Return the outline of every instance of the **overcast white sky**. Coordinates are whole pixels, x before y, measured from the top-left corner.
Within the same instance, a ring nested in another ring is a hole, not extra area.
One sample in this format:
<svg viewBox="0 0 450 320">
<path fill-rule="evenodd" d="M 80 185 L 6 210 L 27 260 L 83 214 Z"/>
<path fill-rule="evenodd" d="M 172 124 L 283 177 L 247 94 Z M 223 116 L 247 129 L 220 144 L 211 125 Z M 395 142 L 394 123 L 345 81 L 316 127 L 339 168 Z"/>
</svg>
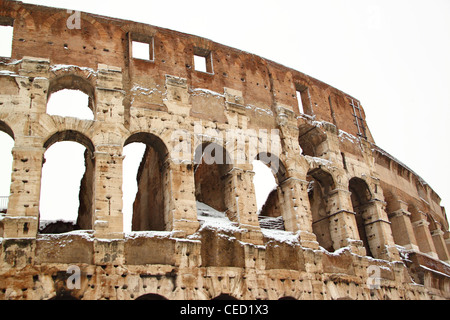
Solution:
<svg viewBox="0 0 450 320">
<path fill-rule="evenodd" d="M 450 1 L 446 0 L 386 0 L 366 1 L 358 0 L 274 1 L 260 0 L 196 1 L 153 1 L 45 0 L 23 0 L 25 2 L 77 10 L 146 23 L 204 37 L 219 43 L 247 51 L 303 72 L 329 84 L 359 99 L 366 112 L 369 127 L 378 145 L 406 164 L 430 184 L 443 200 L 443 205 L 450 206 L 450 172 L 446 167 L 449 160 L 450 114 Z"/>
</svg>

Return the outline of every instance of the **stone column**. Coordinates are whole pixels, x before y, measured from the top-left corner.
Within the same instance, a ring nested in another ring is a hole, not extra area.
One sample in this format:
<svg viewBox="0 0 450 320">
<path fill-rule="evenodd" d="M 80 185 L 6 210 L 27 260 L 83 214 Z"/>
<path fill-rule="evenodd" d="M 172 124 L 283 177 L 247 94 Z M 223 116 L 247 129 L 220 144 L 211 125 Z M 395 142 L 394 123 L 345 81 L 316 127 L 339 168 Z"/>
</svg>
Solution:
<svg viewBox="0 0 450 320">
<path fill-rule="evenodd" d="M 7 214 L 2 220 L 4 227 L 4 238 L 33 238 L 37 236 L 39 225 L 39 209 L 42 167 L 43 157 L 46 149 L 32 146 L 25 146 L 31 142 L 16 136 L 16 147 L 12 149 L 13 158 L 11 192 L 9 200 Z"/>
<path fill-rule="evenodd" d="M 389 214 L 389 219 L 391 222 L 391 227 L 395 243 L 409 250 L 420 251 L 416 239 L 411 221 L 411 213 L 407 211 L 408 204 L 402 201 L 398 201 L 398 210 L 394 211 Z"/>
<path fill-rule="evenodd" d="M 429 223 L 426 218 L 426 216 L 423 212 L 419 212 L 421 215 L 421 219 L 416 221 L 412 223 L 413 227 L 419 247 L 421 252 L 427 254 L 436 259 L 440 259 L 437 254 L 436 251 L 429 228 Z"/>
<path fill-rule="evenodd" d="M 449 253 L 447 249 L 444 237 L 444 231 L 442 231 L 439 227 L 431 232 L 432 239 L 436 249 L 439 259 L 447 263 L 450 263 L 450 258 Z"/>
<path fill-rule="evenodd" d="M 279 195 L 281 210 L 285 225 L 286 231 L 294 232 L 299 234 L 299 239 L 303 247 L 318 249 L 318 243 L 312 227 L 312 217 L 309 203 L 309 199 L 307 191 L 308 187 L 308 182 L 297 178 L 289 178 L 282 182 L 279 187 Z"/>
<path fill-rule="evenodd" d="M 109 239 L 114 238 L 123 238 L 123 216 L 122 212 L 123 200 L 122 184 L 123 156 L 119 147 L 105 147 L 95 153 L 95 160 L 94 211 L 94 228 L 96 237 Z"/>
<path fill-rule="evenodd" d="M 372 200 L 365 206 L 363 216 L 366 233 L 371 251 L 375 258 L 388 260 L 392 261 L 396 261 L 400 260 L 400 256 L 398 250 L 396 249 L 391 229 L 391 224 L 384 209 L 385 203 L 377 199 Z"/>
<path fill-rule="evenodd" d="M 193 234 L 198 230 L 199 226 L 196 203 L 195 192 L 195 184 L 194 167 L 192 163 L 185 163 L 187 162 L 178 163 L 170 160 L 166 163 L 169 174 L 169 186 L 166 186 L 167 191 L 166 196 L 169 205 L 168 220 L 171 225 L 169 227 L 177 237 L 185 237 Z"/>
<path fill-rule="evenodd" d="M 336 251 L 341 248 L 349 246 L 354 253 L 361 255 L 366 255 L 366 251 L 359 237 L 355 214 L 351 209 L 351 201 L 350 197 L 351 193 L 347 190 L 341 189 L 336 189 L 329 192 L 327 202 L 327 212 L 329 212 L 329 219 L 331 236 L 333 243 L 333 247 Z"/>
<path fill-rule="evenodd" d="M 243 165 L 240 167 L 234 167 L 227 175 L 225 179 L 225 203 L 228 210 L 226 213 L 230 220 L 238 222 L 240 228 L 247 231 L 243 235 L 242 241 L 259 245 L 263 244 L 262 234 L 260 230 L 255 193 L 253 185 L 254 172 L 251 169 L 251 165 Z"/>
</svg>

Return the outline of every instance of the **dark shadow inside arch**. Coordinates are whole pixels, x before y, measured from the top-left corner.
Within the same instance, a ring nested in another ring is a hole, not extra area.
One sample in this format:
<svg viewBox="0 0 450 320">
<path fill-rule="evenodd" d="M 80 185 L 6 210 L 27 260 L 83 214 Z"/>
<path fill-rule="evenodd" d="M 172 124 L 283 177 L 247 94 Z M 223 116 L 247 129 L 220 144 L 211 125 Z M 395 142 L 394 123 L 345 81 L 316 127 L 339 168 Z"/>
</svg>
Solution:
<svg viewBox="0 0 450 320">
<path fill-rule="evenodd" d="M 158 136 L 148 133 L 136 133 L 127 139 L 124 146 L 134 143 L 142 143 L 146 145 L 144 154 L 137 173 L 136 177 L 138 189 L 133 206 L 132 225 L 132 231 L 169 231 L 170 226 L 169 217 L 169 207 L 168 202 L 170 199 L 170 176 L 167 168 L 168 150 L 164 142 Z"/>
<path fill-rule="evenodd" d="M 13 130 L 4 122 L 0 120 L 0 131 L 4 132 L 10 136 L 14 141 L 15 139 L 15 138 Z"/>
<path fill-rule="evenodd" d="M 228 174 L 233 167 L 231 163 L 231 158 L 225 148 L 215 143 L 205 143 L 200 145 L 196 148 L 194 156 L 195 162 L 195 192 L 196 200 L 220 212 L 226 212 L 228 208 L 227 208 L 225 196 L 226 189 L 225 180 Z"/>
<path fill-rule="evenodd" d="M 330 252 L 335 252 L 331 236 L 329 214 L 330 216 L 329 207 L 329 193 L 335 189 L 335 185 L 332 175 L 321 169 L 315 169 L 308 172 L 307 177 L 307 181 L 309 182 L 308 189 L 308 193 L 313 223 L 313 231 L 318 241 L 320 246 Z"/>
<path fill-rule="evenodd" d="M 367 209 L 367 207 L 372 197 L 370 190 L 366 182 L 359 178 L 352 178 L 349 183 L 349 190 L 351 193 L 351 198 L 353 209 L 356 215 L 356 219 L 359 236 L 363 243 L 366 250 L 367 255 L 373 257 L 373 254 L 371 250 L 370 245 L 367 234 L 366 224 L 366 220 L 364 217 L 364 213 Z"/>
<path fill-rule="evenodd" d="M 239 300 L 234 297 L 228 294 L 222 294 L 212 299 L 212 301 L 237 301 Z"/>
<path fill-rule="evenodd" d="M 148 294 L 141 296 L 134 300 L 139 301 L 167 301 L 168 299 L 160 295 L 156 294 Z"/>
<path fill-rule="evenodd" d="M 56 133 L 49 138 L 44 144 L 44 148 L 47 150 L 49 148 L 54 144 L 58 142 L 66 141 L 70 141 L 79 143 L 85 147 L 89 153 L 89 156 L 93 157 L 95 152 L 95 148 L 91 140 L 83 134 L 77 131 L 71 130 L 61 131 Z"/>
<path fill-rule="evenodd" d="M 283 297 L 278 300 L 281 301 L 297 301 L 297 299 L 294 299 L 296 298 L 289 296 L 285 296 L 287 297 Z"/>
</svg>

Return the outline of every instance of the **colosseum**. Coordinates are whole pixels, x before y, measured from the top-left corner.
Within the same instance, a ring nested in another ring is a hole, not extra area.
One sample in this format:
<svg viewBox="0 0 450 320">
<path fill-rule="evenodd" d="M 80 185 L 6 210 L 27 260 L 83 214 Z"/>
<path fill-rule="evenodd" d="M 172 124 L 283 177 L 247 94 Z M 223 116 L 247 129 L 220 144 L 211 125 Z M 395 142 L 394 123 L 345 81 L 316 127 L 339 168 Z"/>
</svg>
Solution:
<svg viewBox="0 0 450 320">
<path fill-rule="evenodd" d="M 6 205 L 0 216 L 0 300 L 210 300 L 220 298 L 243 300 L 450 300 L 450 241 L 449 224 L 440 198 L 428 184 L 409 168 L 375 144 L 361 103 L 355 98 L 312 77 L 269 60 L 200 37 L 140 23 L 5 0 L 0 4 L 0 26 L 13 28 L 11 57 L 0 57 L 0 130 L 14 139 L 10 194 Z M 80 185 L 77 223 L 42 220 L 40 210 L 41 180 L 46 150 L 63 141 L 75 142 L 84 147 L 85 172 Z M 132 231 L 125 231 L 123 215 L 124 148 L 134 143 L 146 145 L 136 178 L 138 189 L 133 207 Z M 49 97 L 66 89 L 80 91 L 89 97 L 90 120 L 50 114 L 47 109 Z M 260 211 L 256 205 L 253 161 L 260 161 L 270 168 L 277 185 Z M 138 44 L 147 48 L 147 55 L 139 58 L 133 48 Z"/>
</svg>

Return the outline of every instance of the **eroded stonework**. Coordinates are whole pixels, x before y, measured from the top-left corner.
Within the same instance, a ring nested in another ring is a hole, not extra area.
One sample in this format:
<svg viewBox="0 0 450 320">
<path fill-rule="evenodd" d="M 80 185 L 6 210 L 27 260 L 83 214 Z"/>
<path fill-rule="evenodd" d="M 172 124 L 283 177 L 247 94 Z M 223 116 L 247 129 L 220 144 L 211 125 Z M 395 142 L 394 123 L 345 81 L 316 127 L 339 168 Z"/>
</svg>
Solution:
<svg viewBox="0 0 450 320">
<path fill-rule="evenodd" d="M 225 295 L 240 299 L 415 299 L 450 299 L 449 225 L 438 195 L 415 173 L 376 145 L 365 120 L 364 110 L 356 99 L 307 75 L 256 56 L 201 38 L 148 25 L 80 13 L 79 27 L 67 23 L 72 14 L 65 10 L 25 4 L 14 1 L 1 1 L 0 24 L 14 27 L 12 56 L 0 59 L 0 129 L 14 139 L 11 191 L 7 210 L 0 219 L 0 299 L 211 299 Z M 58 223 L 42 226 L 39 207 L 44 153 L 51 145 L 62 141 L 74 141 L 84 145 L 86 171 L 81 184 L 78 220 L 72 225 Z M 123 232 L 123 148 L 134 141 L 147 146 L 137 177 L 139 189 L 134 205 L 133 232 Z M 89 107 L 95 116 L 93 121 L 49 115 L 46 107 L 50 95 L 64 89 L 80 90 L 89 96 Z M 257 211 L 252 160 L 260 160 L 272 169 L 278 186 L 271 194 L 259 217 Z M 133 58 L 132 41 L 149 44 L 149 59 Z M 194 55 L 205 57 L 206 71 L 196 71 Z M 78 282 L 71 283 L 72 271 L 79 272 Z M 253 142 L 265 148 L 252 149 Z"/>
</svg>

